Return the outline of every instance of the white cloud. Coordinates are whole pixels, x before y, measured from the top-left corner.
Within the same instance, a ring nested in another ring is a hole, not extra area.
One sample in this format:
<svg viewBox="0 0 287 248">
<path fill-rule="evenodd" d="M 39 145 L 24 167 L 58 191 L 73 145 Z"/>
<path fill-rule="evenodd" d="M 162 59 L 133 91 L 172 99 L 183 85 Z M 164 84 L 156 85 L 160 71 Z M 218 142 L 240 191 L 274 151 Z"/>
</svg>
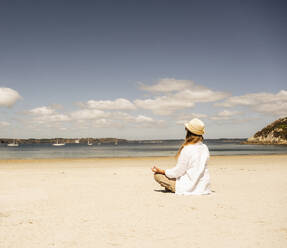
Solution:
<svg viewBox="0 0 287 248">
<path fill-rule="evenodd" d="M 141 89 L 147 90 L 153 92 L 159 92 L 164 93 L 167 95 L 160 96 L 154 97 L 156 98 L 144 99 L 145 100 L 138 99 L 134 101 L 137 107 L 150 110 L 155 114 L 164 115 L 169 115 L 177 110 L 194 107 L 195 103 L 202 102 L 212 102 L 220 100 L 225 98 L 230 95 L 226 92 L 214 91 L 212 90 L 200 85 L 196 85 L 193 81 L 186 80 L 166 79 L 162 79 L 156 84 L 151 86 L 141 85 Z"/>
<path fill-rule="evenodd" d="M 138 115 L 134 120 L 135 121 L 135 125 L 133 125 L 137 127 L 150 128 L 163 127 L 165 124 L 166 123 L 162 120 L 156 120 L 150 117 L 142 115 Z"/>
<path fill-rule="evenodd" d="M 33 123 L 40 124 L 48 124 L 52 122 L 58 122 L 69 121 L 70 119 L 69 115 L 57 113 L 54 107 L 53 108 L 54 105 L 51 106 L 44 106 L 35 108 L 28 111 L 27 112 L 27 113 L 32 115 L 33 116 L 32 121 Z"/>
<path fill-rule="evenodd" d="M 261 113 L 273 115 L 281 117 L 286 117 L 287 115 L 287 101 L 285 102 L 281 101 L 279 102 L 275 102 L 269 103 L 259 104 L 256 106 L 254 106 L 254 110 Z"/>
<path fill-rule="evenodd" d="M 131 110 L 136 109 L 135 105 L 133 103 L 126 99 L 122 98 L 118 98 L 113 101 L 109 100 L 90 100 L 84 103 L 79 103 L 80 106 L 84 108 L 96 109 L 107 110 Z"/>
<path fill-rule="evenodd" d="M 68 129 L 65 127 L 59 127 L 59 130 L 66 131 Z"/>
<path fill-rule="evenodd" d="M 152 92 L 168 92 L 179 91 L 184 90 L 193 86 L 194 84 L 194 82 L 190 80 L 179 80 L 172 78 L 162 78 L 164 79 L 160 79 L 156 84 L 152 85 L 146 85 L 142 83 L 140 83 L 140 89 Z"/>
<path fill-rule="evenodd" d="M 105 117 L 106 117 L 110 114 L 103 112 L 105 111 L 94 109 L 84 109 L 64 114 L 62 113 L 58 113 L 54 107 L 53 108 L 54 105 L 50 106 L 44 106 L 36 108 L 33 109 L 28 111 L 28 113 L 33 115 L 33 119 L 32 120 L 36 123 L 41 123 L 39 124 L 45 123 L 47 124 L 53 122 L 63 122 L 70 121 L 74 120 L 82 123 L 88 120 L 92 120 L 99 119 Z"/>
<path fill-rule="evenodd" d="M 217 114 L 217 116 L 222 117 L 230 117 L 238 114 L 240 112 L 236 111 L 224 110 L 220 112 Z"/>
<path fill-rule="evenodd" d="M 36 115 L 50 115 L 54 113 L 55 113 L 55 109 L 51 108 L 53 107 L 46 106 L 42 106 L 42 107 L 35 108 L 28 111 L 30 113 Z"/>
<path fill-rule="evenodd" d="M 0 127 L 5 127 L 10 126 L 10 123 L 5 121 L 0 121 Z"/>
<path fill-rule="evenodd" d="M 165 123 L 164 122 L 163 120 L 156 120 L 150 117 L 143 115 L 132 116 L 132 115 L 122 112 L 114 112 L 116 113 L 111 113 L 111 115 L 110 117 L 114 120 L 120 121 L 124 123 L 125 123 L 126 126 L 133 125 L 131 126 L 144 127 L 149 127 L 153 126 L 156 127 L 161 126 Z"/>
<path fill-rule="evenodd" d="M 150 117 L 144 115 L 140 115 L 134 116 L 128 113 L 124 112 L 102 112 L 102 114 L 95 115 L 96 119 L 93 123 L 97 126 L 108 127 L 127 127 L 132 125 L 133 126 L 139 126 L 143 125 L 146 126 L 150 124 L 151 126 L 152 124 L 156 126 L 164 124 L 162 120 L 156 120 Z"/>
<path fill-rule="evenodd" d="M 33 121 L 39 124 L 44 124 L 52 122 L 58 122 L 69 121 L 70 119 L 67 115 L 61 114 L 53 114 L 51 115 L 43 115 L 37 116 L 33 118 Z"/>
<path fill-rule="evenodd" d="M 275 94 L 262 92 L 260 93 L 246 94 L 244 95 L 231 97 L 221 103 L 217 103 L 216 106 L 232 107 L 235 106 L 246 106 L 257 112 L 267 114 L 278 116 L 286 116 L 287 114 L 287 92 L 286 90 L 282 90 Z"/>
<path fill-rule="evenodd" d="M 234 118 L 232 117 L 239 114 L 239 112 L 237 111 L 224 110 L 211 117 L 210 118 L 210 119 L 215 120 L 228 120 Z"/>
<path fill-rule="evenodd" d="M 131 115 L 123 112 L 109 112 L 111 113 L 107 113 L 108 117 L 109 118 L 101 118 L 97 120 L 96 120 L 91 124 L 95 127 L 110 128 L 119 128 L 138 127 L 159 127 L 164 125 L 164 121 L 162 120 L 156 120 L 150 117 L 142 115 L 134 116 Z"/>
<path fill-rule="evenodd" d="M 144 122 L 145 122 L 149 123 L 154 122 L 153 118 L 142 115 L 140 115 L 136 117 L 135 120 L 135 121 L 139 123 Z"/>
<path fill-rule="evenodd" d="M 10 107 L 14 105 L 15 104 L 17 100 L 21 99 L 21 97 L 18 92 L 10 88 L 0 88 L 0 107 L 2 106 L 6 107 Z"/>
<path fill-rule="evenodd" d="M 95 127 L 102 128 L 110 128 L 115 127 L 115 122 L 114 124 L 111 120 L 103 118 L 101 119 L 96 120 L 93 122 L 93 126 Z"/>
<path fill-rule="evenodd" d="M 199 113 L 192 113 L 192 118 L 189 119 L 195 118 L 204 119 L 208 117 L 208 115 Z"/>
<path fill-rule="evenodd" d="M 177 119 L 176 124 L 177 124 L 181 125 L 186 123 L 190 121 L 190 120 L 194 118 L 205 119 L 209 117 L 205 114 L 197 113 L 192 113 L 190 114 L 183 114 L 177 117 Z"/>
<path fill-rule="evenodd" d="M 92 122 L 92 126 L 96 128 L 125 128 L 126 125 L 123 122 L 117 121 L 110 119 L 105 118 L 101 118 L 101 119 L 96 120 Z"/>
<path fill-rule="evenodd" d="M 105 111 L 94 109 L 85 109 L 81 110 L 75 111 L 69 114 L 70 118 L 76 120 L 88 120 L 99 119 L 107 116 L 107 113 L 103 112 Z"/>
<path fill-rule="evenodd" d="M 190 101 L 184 101 L 183 99 L 179 99 L 173 95 L 174 96 L 163 96 L 157 97 L 153 99 L 137 100 L 135 100 L 135 104 L 140 108 L 150 110 L 154 113 L 160 115 L 168 115 L 174 112 L 179 109 L 190 108 L 194 106 L 194 103 Z"/>
<path fill-rule="evenodd" d="M 32 115 L 31 124 L 45 124 L 46 127 L 53 128 L 59 128 L 57 129 L 66 128 L 61 126 L 61 122 L 68 122 L 73 123 L 80 128 L 96 127 L 99 128 L 114 128 L 137 127 L 155 127 L 162 126 L 164 122 L 161 120 L 155 120 L 150 117 L 142 115 L 134 116 L 128 113 L 124 112 L 111 111 L 109 112 L 97 109 L 91 109 L 87 108 L 78 110 L 63 114 L 57 112 L 55 108 L 51 105 L 52 106 L 44 106 L 32 109 L 26 112 L 31 115 Z"/>
<path fill-rule="evenodd" d="M 110 112 L 110 113 L 109 117 L 114 120 L 119 120 L 132 121 L 134 118 L 135 117 L 130 114 L 125 112 Z"/>
<path fill-rule="evenodd" d="M 199 102 L 212 102 L 220 100 L 225 98 L 229 96 L 229 94 L 224 92 L 214 91 L 204 87 L 200 87 L 193 89 L 189 89 L 179 92 L 174 96 L 179 99 L 183 99 L 193 101 L 194 103 Z"/>
</svg>

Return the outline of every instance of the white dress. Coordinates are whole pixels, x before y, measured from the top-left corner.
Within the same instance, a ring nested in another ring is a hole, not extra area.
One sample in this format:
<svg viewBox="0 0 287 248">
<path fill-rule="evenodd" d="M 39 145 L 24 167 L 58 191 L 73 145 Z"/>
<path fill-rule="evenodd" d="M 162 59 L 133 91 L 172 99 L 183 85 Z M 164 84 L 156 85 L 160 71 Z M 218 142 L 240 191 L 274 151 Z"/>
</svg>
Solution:
<svg viewBox="0 0 287 248">
<path fill-rule="evenodd" d="M 169 178 L 176 178 L 176 188 L 175 193 L 185 195 L 196 195 L 207 194 L 211 193 L 210 188 L 210 178 L 207 166 L 207 162 L 209 158 L 209 151 L 207 146 L 201 142 L 197 142 L 196 144 L 191 144 L 184 147 L 179 155 L 177 163 L 175 167 L 170 169 L 165 170 L 165 175 Z"/>
</svg>

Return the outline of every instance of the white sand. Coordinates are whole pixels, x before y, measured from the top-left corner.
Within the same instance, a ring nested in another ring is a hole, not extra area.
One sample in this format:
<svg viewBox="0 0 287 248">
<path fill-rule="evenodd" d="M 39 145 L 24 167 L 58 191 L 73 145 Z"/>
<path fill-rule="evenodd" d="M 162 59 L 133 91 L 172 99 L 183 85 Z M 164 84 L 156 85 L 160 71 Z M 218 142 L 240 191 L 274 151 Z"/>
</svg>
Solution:
<svg viewBox="0 0 287 248">
<path fill-rule="evenodd" d="M 194 248 L 215 247 L 242 247 L 279 248 L 287 247 L 287 155 L 274 155 L 270 156 L 248 156 L 212 157 L 209 166 L 214 194 L 207 196 L 178 196 L 160 191 L 160 186 L 155 183 L 149 168 L 155 164 L 165 168 L 173 166 L 175 162 L 173 158 L 108 159 L 40 160 L 20 160 L 0 161 L 0 248 L 48 248 L 124 247 L 190 247 Z"/>
</svg>

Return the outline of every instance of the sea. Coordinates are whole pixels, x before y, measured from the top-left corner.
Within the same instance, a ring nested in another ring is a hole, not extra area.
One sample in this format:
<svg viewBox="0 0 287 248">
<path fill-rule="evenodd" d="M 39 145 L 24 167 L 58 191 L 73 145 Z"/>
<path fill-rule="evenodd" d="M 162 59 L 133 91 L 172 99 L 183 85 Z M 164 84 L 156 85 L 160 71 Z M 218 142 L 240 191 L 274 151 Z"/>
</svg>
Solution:
<svg viewBox="0 0 287 248">
<path fill-rule="evenodd" d="M 110 144 L 94 144 L 90 146 L 86 144 L 67 144 L 63 146 L 56 147 L 51 144 L 21 144 L 17 147 L 9 147 L 5 144 L 0 144 L 0 159 L 31 159 L 54 158 L 101 158 L 105 157 L 109 158 L 120 157 L 139 157 L 162 156 L 175 156 L 180 145 L 182 144 L 183 140 L 158 140 L 156 141 L 139 141 L 126 143 Z M 260 145 L 242 144 L 242 140 L 211 139 L 207 139 L 203 141 L 209 148 L 211 155 L 229 156 L 232 155 L 250 155 L 273 154 L 287 154 L 287 145 Z"/>
</svg>

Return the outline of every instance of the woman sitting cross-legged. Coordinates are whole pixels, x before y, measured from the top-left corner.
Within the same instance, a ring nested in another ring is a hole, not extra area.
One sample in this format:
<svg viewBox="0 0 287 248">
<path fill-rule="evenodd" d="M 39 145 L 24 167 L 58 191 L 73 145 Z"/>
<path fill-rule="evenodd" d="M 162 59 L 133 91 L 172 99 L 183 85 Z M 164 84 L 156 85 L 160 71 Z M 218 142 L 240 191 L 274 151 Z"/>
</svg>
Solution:
<svg viewBox="0 0 287 248">
<path fill-rule="evenodd" d="M 154 179 L 162 186 L 166 189 L 177 194 L 188 195 L 195 195 L 208 194 L 211 192 L 209 188 L 210 182 L 210 178 L 207 166 L 207 162 L 209 158 L 209 151 L 207 146 L 202 143 L 205 130 L 204 124 L 201 120 L 194 118 L 189 122 L 185 124 L 185 128 L 187 132 L 184 143 L 181 146 L 177 154 L 177 165 L 173 168 L 164 170 L 159 168 L 155 166 L 151 169 L 154 173 Z"/>
</svg>

